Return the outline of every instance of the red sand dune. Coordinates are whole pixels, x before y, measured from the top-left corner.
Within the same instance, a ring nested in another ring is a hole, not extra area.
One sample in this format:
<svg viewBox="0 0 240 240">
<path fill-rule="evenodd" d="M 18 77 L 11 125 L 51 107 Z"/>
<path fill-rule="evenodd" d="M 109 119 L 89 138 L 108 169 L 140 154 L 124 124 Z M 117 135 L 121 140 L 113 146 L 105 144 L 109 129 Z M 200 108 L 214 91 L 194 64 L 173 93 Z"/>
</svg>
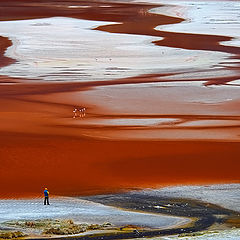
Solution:
<svg viewBox="0 0 240 240">
<path fill-rule="evenodd" d="M 99 140 L 83 137 L 80 130 L 79 136 L 75 135 L 76 129 L 72 126 L 62 126 L 58 121 L 59 115 L 66 116 L 74 104 L 71 100 L 71 93 L 79 91 L 85 91 L 94 87 L 136 83 L 170 82 L 162 77 L 174 75 L 174 73 L 168 74 L 157 74 L 138 76 L 130 78 L 83 83 L 79 82 L 58 83 L 32 82 L 27 79 L 13 78 L 1 76 L 0 81 L 1 121 L 0 132 L 0 156 L 1 164 L 0 168 L 1 196 L 5 197 L 22 195 L 27 196 L 41 192 L 43 187 L 47 186 L 52 193 L 66 195 L 74 195 L 97 192 L 114 191 L 121 189 L 140 187 L 151 187 L 170 184 L 189 183 L 239 182 L 239 170 L 240 143 L 226 138 L 226 142 L 208 141 L 182 141 L 113 140 Z M 236 47 L 220 46 L 219 42 L 231 40 L 231 37 L 197 34 L 171 33 L 152 29 L 158 25 L 180 23 L 183 19 L 153 14 L 141 14 L 156 5 L 106 2 L 112 7 L 104 8 L 99 7 L 105 2 L 91 1 L 35 1 L 11 0 L 0 2 L 0 20 L 17 20 L 56 16 L 62 16 L 93 20 L 99 20 L 121 22 L 122 24 L 102 26 L 96 29 L 116 33 L 126 33 L 164 37 L 164 39 L 154 43 L 158 45 L 188 49 L 218 51 L 235 54 L 236 58 L 239 59 L 240 50 Z M 189 119 L 206 119 L 239 120 L 238 116 L 226 114 L 219 116 L 213 114 L 171 115 L 165 117 L 177 117 L 185 121 Z M 8 39 L 0 37 L 0 68 L 15 61 L 3 56 L 4 51 L 11 44 Z M 217 84 L 225 84 L 230 81 L 239 79 L 239 73 L 231 77 L 213 77 L 205 80 L 206 85 Z M 51 94 L 58 94 L 64 103 L 52 102 L 48 99 Z M 79 5 L 91 5 L 91 8 L 81 8 L 75 9 L 66 7 L 77 3 Z M 113 131 L 117 126 L 106 128 L 99 126 L 104 131 Z M 100 118 L 106 117 L 105 113 L 98 109 Z M 231 131 L 239 131 L 240 126 L 236 125 Z M 188 81 L 203 81 L 200 79 L 191 79 Z M 9 85 L 1 85 L 1 83 L 16 83 Z M 128 117 L 123 114 L 118 116 L 113 114 L 116 117 Z M 155 117 L 147 115 L 148 118 Z M 174 81 L 184 81 L 175 79 Z"/>
<path fill-rule="evenodd" d="M 54 194 L 73 195 L 88 193 L 112 191 L 129 188 L 139 187 L 151 187 L 169 184 L 194 183 L 234 182 L 239 180 L 239 156 L 240 152 L 239 143 L 224 142 L 224 143 L 191 141 L 172 141 L 168 142 L 152 141 L 110 141 L 68 137 L 32 135 L 28 134 L 2 133 L 0 139 L 1 147 L 0 151 L 1 163 L 1 178 L 2 185 L 1 192 L 1 196 L 30 194 L 40 192 L 43 186 L 47 185 Z"/>
</svg>

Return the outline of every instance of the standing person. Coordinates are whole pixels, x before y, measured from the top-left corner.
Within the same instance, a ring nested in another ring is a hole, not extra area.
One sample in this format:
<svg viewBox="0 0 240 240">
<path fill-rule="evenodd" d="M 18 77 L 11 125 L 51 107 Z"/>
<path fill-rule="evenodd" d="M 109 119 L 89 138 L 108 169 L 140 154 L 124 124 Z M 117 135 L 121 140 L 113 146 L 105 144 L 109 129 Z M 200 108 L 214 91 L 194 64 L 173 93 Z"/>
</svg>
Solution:
<svg viewBox="0 0 240 240">
<path fill-rule="evenodd" d="M 45 188 L 44 193 L 44 205 L 47 205 L 45 204 L 50 205 L 49 202 L 49 192 L 47 188 Z"/>
</svg>

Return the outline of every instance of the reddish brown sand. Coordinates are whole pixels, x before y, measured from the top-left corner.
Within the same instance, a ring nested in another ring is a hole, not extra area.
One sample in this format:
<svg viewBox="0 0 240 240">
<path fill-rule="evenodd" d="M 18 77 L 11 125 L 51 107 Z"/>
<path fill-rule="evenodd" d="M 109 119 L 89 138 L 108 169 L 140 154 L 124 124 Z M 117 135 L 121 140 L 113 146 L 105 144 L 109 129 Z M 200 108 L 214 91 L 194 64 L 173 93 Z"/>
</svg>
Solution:
<svg viewBox="0 0 240 240">
<path fill-rule="evenodd" d="M 10 58 L 4 56 L 4 53 L 7 48 L 12 45 L 10 40 L 7 38 L 1 37 L 0 35 L 0 67 L 3 67 L 14 62 L 14 60 Z"/>
<path fill-rule="evenodd" d="M 79 194 L 92 191 L 105 191 L 142 186 L 149 187 L 167 184 L 192 183 L 221 182 L 239 180 L 239 156 L 240 152 L 239 143 L 192 142 L 182 141 L 177 142 L 141 141 L 113 141 L 73 138 L 54 136 L 44 136 L 33 134 L 2 133 L 0 138 L 1 144 L 0 154 L 1 160 L 1 182 L 6 184 L 2 184 L 1 193 L 6 195 L 10 193 L 18 194 L 25 193 L 38 193 L 45 184 L 56 194 Z"/>
<path fill-rule="evenodd" d="M 121 189 L 140 187 L 152 187 L 170 184 L 195 183 L 239 182 L 239 168 L 240 144 L 236 139 L 226 138 L 226 142 L 210 141 L 194 141 L 130 140 L 99 140 L 84 137 L 84 131 L 88 128 L 97 131 L 92 125 L 76 128 L 72 125 L 64 125 L 60 120 L 64 118 L 68 118 L 74 104 L 72 93 L 89 90 L 94 87 L 136 83 L 167 82 L 172 80 L 162 79 L 170 73 L 139 76 L 131 78 L 83 83 L 79 82 L 55 83 L 39 82 L 5 76 L 0 76 L 0 87 L 1 115 L 0 156 L 1 164 L 0 168 L 1 196 L 5 197 L 22 195 L 27 196 L 41 192 L 44 186 L 48 186 L 52 193 L 64 195 L 74 195 L 99 192 L 114 191 Z M 93 20 L 98 20 L 122 22 L 122 24 L 97 27 L 99 30 L 111 32 L 137 34 L 164 37 L 163 40 L 155 42 L 157 45 L 190 49 L 206 50 L 233 53 L 239 58 L 240 50 L 236 47 L 221 46 L 218 42 L 231 40 L 231 37 L 197 34 L 169 33 L 162 31 L 156 31 L 152 29 L 158 25 L 178 23 L 184 19 L 146 13 L 153 5 L 114 3 L 105 3 L 113 7 L 103 8 L 99 7 L 104 2 L 86 1 L 77 2 L 78 5 L 91 5 L 93 8 L 66 8 L 70 5 L 75 5 L 77 1 L 35 1 L 12 0 L 0 2 L 1 11 L 0 20 L 32 19 L 41 17 L 64 16 Z M 240 120 L 238 115 L 228 114 L 230 108 L 236 110 L 239 103 L 235 102 L 231 105 L 226 105 L 226 111 L 221 114 L 177 114 L 153 116 L 137 116 L 150 118 L 159 117 L 176 117 L 183 121 L 204 119 L 209 120 Z M 213 77 L 205 80 L 205 85 L 222 84 L 239 79 L 239 69 L 235 68 L 236 74 L 231 77 Z M 10 44 L 8 39 L 0 37 L 0 67 L 12 63 L 9 58 L 3 57 L 3 53 Z M 218 128 L 228 132 L 240 132 L 240 127 L 239 123 L 233 126 L 222 126 Z M 122 131 L 122 127 L 116 126 L 110 127 L 98 126 L 103 132 Z M 106 113 L 88 103 L 87 107 L 103 118 L 107 117 Z M 117 116 L 110 113 L 110 117 L 135 117 L 123 113 Z M 201 77 L 190 81 L 202 81 Z M 52 100 L 55 93 L 56 101 Z M 180 130 L 176 127 L 174 131 Z"/>
</svg>

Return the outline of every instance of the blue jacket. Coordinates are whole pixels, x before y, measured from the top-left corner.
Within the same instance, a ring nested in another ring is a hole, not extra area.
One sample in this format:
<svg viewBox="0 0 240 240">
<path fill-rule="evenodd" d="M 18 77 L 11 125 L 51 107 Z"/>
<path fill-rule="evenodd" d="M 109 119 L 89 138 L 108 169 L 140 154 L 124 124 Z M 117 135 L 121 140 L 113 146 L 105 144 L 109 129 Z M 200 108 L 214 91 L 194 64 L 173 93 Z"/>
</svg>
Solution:
<svg viewBox="0 0 240 240">
<path fill-rule="evenodd" d="M 47 197 L 49 196 L 49 194 L 48 190 L 44 190 L 44 196 Z"/>
</svg>

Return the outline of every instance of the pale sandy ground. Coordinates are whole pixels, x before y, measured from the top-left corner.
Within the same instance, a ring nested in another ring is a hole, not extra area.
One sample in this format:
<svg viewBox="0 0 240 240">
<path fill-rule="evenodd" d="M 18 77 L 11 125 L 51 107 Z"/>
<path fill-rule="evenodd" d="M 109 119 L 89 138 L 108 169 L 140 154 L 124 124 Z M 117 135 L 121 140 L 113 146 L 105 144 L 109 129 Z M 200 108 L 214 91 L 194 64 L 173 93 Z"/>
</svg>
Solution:
<svg viewBox="0 0 240 240">
<path fill-rule="evenodd" d="M 26 219 L 43 219 L 47 218 L 58 219 L 74 219 L 74 221 L 81 223 L 97 223 L 110 222 L 118 226 L 129 224 L 131 224 L 143 227 L 158 228 L 167 228 L 175 226 L 183 225 L 189 222 L 190 220 L 183 218 L 157 214 L 140 213 L 123 210 L 84 200 L 73 198 L 63 197 L 57 198 L 56 197 L 51 199 L 51 206 L 44 206 L 41 199 L 0 200 L 0 223 L 4 221 Z M 240 212 L 240 184 L 218 184 L 216 185 L 204 185 L 167 187 L 154 190 L 146 190 L 138 192 L 141 194 L 143 193 L 149 196 L 157 196 L 177 198 L 187 198 L 200 200 L 220 205 L 220 206 Z M 227 230 L 211 230 L 201 235 L 193 237 L 182 237 L 174 236 L 150 238 L 153 239 L 160 240 L 175 239 L 194 239 L 198 240 L 205 239 L 215 240 L 224 239 L 238 240 L 240 236 L 240 229 L 229 229 Z"/>
<path fill-rule="evenodd" d="M 32 78 L 40 80 L 57 81 L 90 81 L 122 78 L 136 76 L 142 74 L 146 74 L 164 72 L 181 72 L 185 70 L 206 70 L 206 68 L 216 69 L 215 74 L 223 75 L 232 75 L 231 71 L 221 71 L 215 66 L 230 55 L 226 53 L 192 50 L 177 49 L 160 46 L 155 46 L 151 41 L 161 40 L 161 37 L 156 37 L 136 35 L 110 33 L 93 30 L 92 29 L 102 25 L 114 24 L 114 22 L 92 21 L 62 17 L 54 17 L 50 18 L 16 21 L 4 21 L 0 22 L 0 34 L 11 39 L 15 45 L 7 49 L 6 56 L 16 59 L 18 62 L 0 69 L 0 74 L 15 77 Z"/>
<path fill-rule="evenodd" d="M 200 200 L 216 204 L 229 209 L 240 212 L 240 184 L 217 184 L 213 185 L 202 185 L 174 186 L 166 187 L 158 189 L 153 190 L 149 190 L 142 191 L 148 195 L 157 196 L 162 196 L 182 198 L 188 198 Z"/>
<path fill-rule="evenodd" d="M 148 195 L 157 196 L 164 196 L 176 198 L 187 198 L 201 200 L 207 202 L 213 203 L 232 210 L 240 212 L 240 184 L 218 184 L 216 185 L 206 185 L 202 186 L 198 185 L 192 186 L 182 186 L 168 187 L 155 190 L 147 190 L 143 191 Z M 160 240 L 181 239 L 185 240 L 189 239 L 190 240 L 226 240 L 224 239 L 239 240 L 240 238 L 240 229 L 230 229 L 226 230 L 220 230 L 205 232 L 198 232 L 203 235 L 187 237 L 170 236 L 164 237 L 155 237 L 149 239 Z"/>
<path fill-rule="evenodd" d="M 127 34 L 113 34 L 94 30 L 90 30 L 101 25 L 112 24 L 114 22 L 92 21 L 62 17 L 55 17 L 51 18 L 17 21 L 8 21 L 0 22 L 1 29 L 0 34 L 11 38 L 15 45 L 7 50 L 6 55 L 18 60 L 19 62 L 1 69 L 0 74 L 16 77 L 34 78 L 39 80 L 54 81 L 90 81 L 122 78 L 150 72 L 163 63 L 163 61 L 157 57 L 161 53 L 161 49 L 151 44 L 153 37 L 145 36 L 134 36 Z M 21 30 L 24 29 L 24 36 Z M 140 53 L 138 49 L 141 49 Z"/>
<path fill-rule="evenodd" d="M 28 199 L 6 200 L 0 200 L 0 224 L 5 221 L 17 220 L 46 219 L 72 219 L 76 222 L 81 223 L 97 223 L 101 224 L 105 222 L 109 222 L 115 225 L 120 226 L 131 224 L 144 227 L 159 228 L 168 228 L 174 226 L 183 225 L 190 222 L 192 220 L 186 218 L 169 216 L 158 214 L 150 214 L 127 211 L 84 200 L 73 198 L 58 198 L 54 197 L 50 199 L 50 206 L 43 205 L 43 199 Z"/>
<path fill-rule="evenodd" d="M 126 211 L 112 207 L 107 206 L 89 201 L 79 199 L 64 197 L 66 198 L 51 198 L 51 206 L 44 206 L 41 199 L 4 200 L 0 200 L 0 211 L 1 215 L 0 219 L 0 223 L 4 221 L 26 219 L 42 219 L 46 218 L 59 219 L 63 218 L 72 219 L 77 222 L 82 223 L 97 223 L 110 222 L 118 226 L 129 224 L 131 224 L 143 227 L 158 228 L 165 228 L 187 224 L 190 220 L 179 217 L 174 217 L 158 214 L 151 214 Z M 161 189 L 140 191 L 140 194 L 144 193 L 149 196 L 157 196 L 179 198 L 187 198 L 200 200 L 220 205 L 220 206 L 240 212 L 240 184 L 219 184 L 215 185 L 205 185 L 166 187 Z M 240 236 L 240 229 L 230 229 L 226 230 L 211 230 L 197 233 L 202 235 L 191 237 L 185 237 L 171 236 L 150 238 L 150 239 L 161 240 L 176 239 L 217 240 L 224 239 L 238 240 Z"/>
</svg>

